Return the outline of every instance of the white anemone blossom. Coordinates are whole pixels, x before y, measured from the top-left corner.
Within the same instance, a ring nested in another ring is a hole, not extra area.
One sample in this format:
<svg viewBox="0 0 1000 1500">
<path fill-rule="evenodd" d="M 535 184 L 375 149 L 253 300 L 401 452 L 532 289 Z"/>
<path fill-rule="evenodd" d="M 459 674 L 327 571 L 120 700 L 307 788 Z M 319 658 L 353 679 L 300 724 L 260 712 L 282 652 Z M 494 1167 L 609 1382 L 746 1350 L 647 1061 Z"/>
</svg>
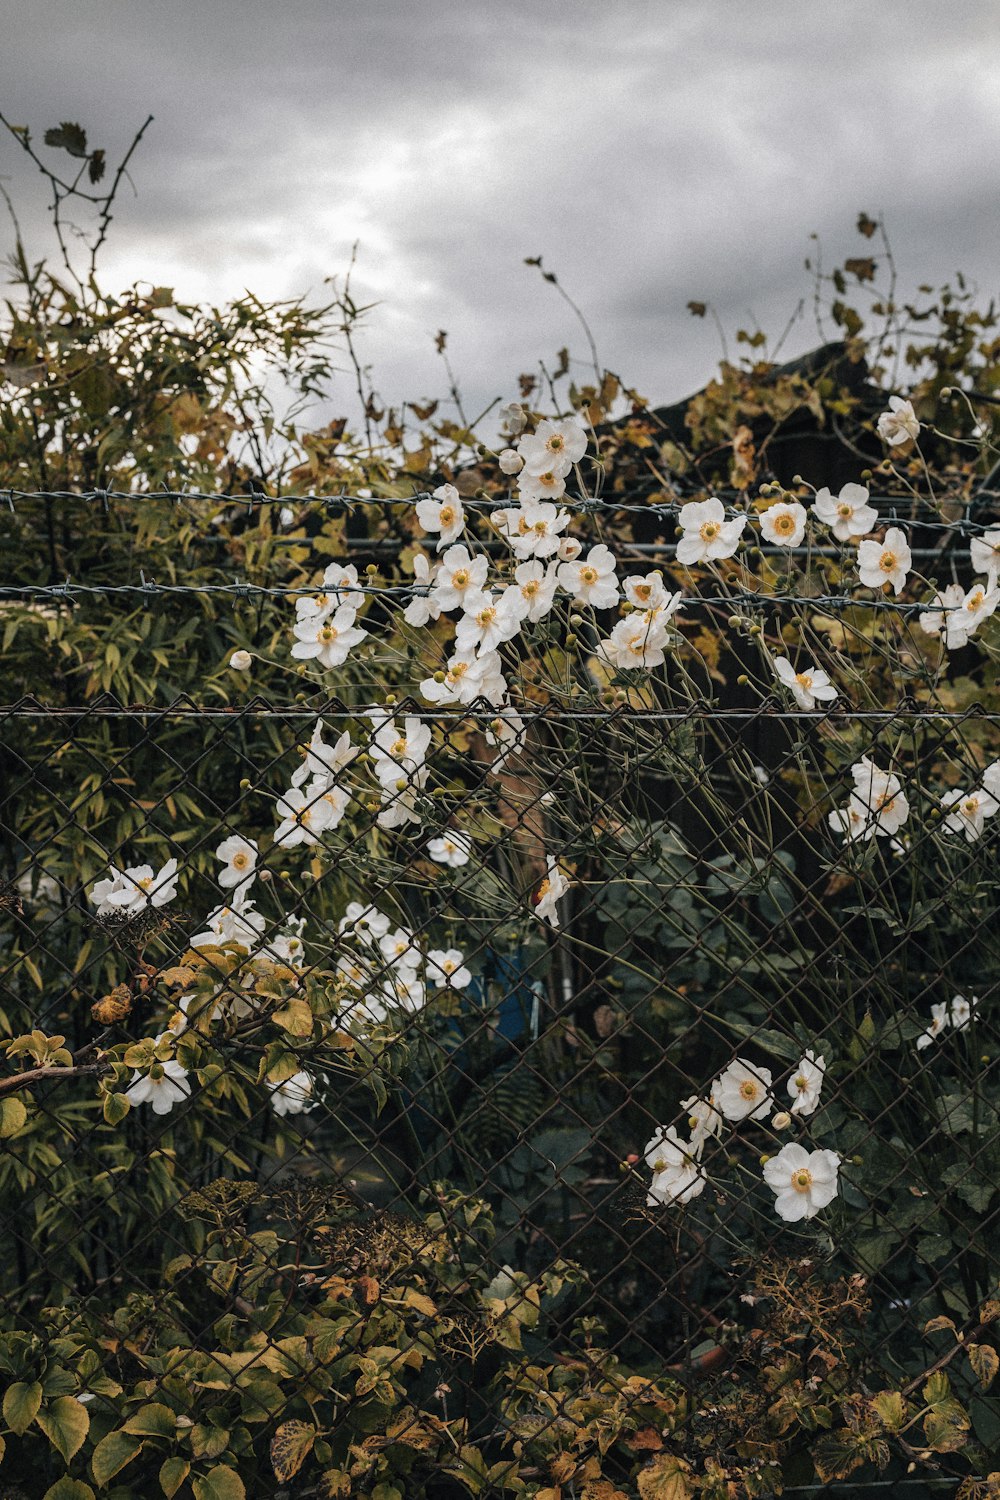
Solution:
<svg viewBox="0 0 1000 1500">
<path fill-rule="evenodd" d="M 191 937 L 189 941 L 192 948 L 207 946 L 220 946 L 227 943 L 235 943 L 251 952 L 255 949 L 267 925 L 264 915 L 256 911 L 254 901 L 248 896 L 246 885 L 239 885 L 234 890 L 228 902 L 213 910 L 206 919 L 207 925 L 203 931 Z"/>
<path fill-rule="evenodd" d="M 329 669 L 344 664 L 352 648 L 366 638 L 369 632 L 356 624 L 356 610 L 349 606 L 341 605 L 331 615 L 319 615 L 297 621 L 293 630 L 296 640 L 291 649 L 292 657 L 299 660 L 315 660 L 320 665 Z"/>
<path fill-rule="evenodd" d="M 564 878 L 556 860 L 553 856 L 546 856 L 547 874 L 533 895 L 534 913 L 537 917 L 548 922 L 554 929 L 559 926 L 558 902 L 569 890 L 569 883 Z"/>
<path fill-rule="evenodd" d="M 156 873 L 150 864 L 120 870 L 112 864 L 110 876 L 95 883 L 90 892 L 90 900 L 96 905 L 98 917 L 116 914 L 137 915 L 149 907 L 158 908 L 171 902 L 176 895 L 178 865 L 176 858 L 171 858 Z"/>
<path fill-rule="evenodd" d="M 920 425 L 911 402 L 892 395 L 889 399 L 889 410 L 882 413 L 878 419 L 877 430 L 880 437 L 891 447 L 899 446 L 911 440 L 916 440 L 920 430 Z"/>
<path fill-rule="evenodd" d="M 728 558 L 736 552 L 748 518 L 744 513 L 727 521 L 723 502 L 714 496 L 702 501 L 687 502 L 681 506 L 677 519 L 683 533 L 677 544 L 676 560 L 685 566 Z"/>
<path fill-rule="evenodd" d="M 311 781 L 305 788 L 293 787 L 276 800 L 276 811 L 281 819 L 274 833 L 274 843 L 289 848 L 302 844 L 312 845 L 319 842 L 324 834 L 337 826 L 343 816 L 349 801 L 346 793 L 336 786 L 326 789 L 320 784 Z"/>
<path fill-rule="evenodd" d="M 455 830 L 449 830 L 444 834 L 431 839 L 427 845 L 427 851 L 433 861 L 453 868 L 459 868 L 469 863 L 473 850 L 473 844 L 468 834 Z"/>
<path fill-rule="evenodd" d="M 522 561 L 535 557 L 543 559 L 558 552 L 560 545 L 560 534 L 570 522 L 570 513 L 552 504 L 524 497 L 520 506 L 493 512 L 493 523 L 500 534 L 508 541 L 515 556 Z"/>
<path fill-rule="evenodd" d="M 869 503 L 869 491 L 865 486 L 855 483 L 846 483 L 835 497 L 827 487 L 817 490 L 811 509 L 819 522 L 830 527 L 835 538 L 844 542 L 862 537 L 876 526 L 879 519 L 877 511 Z"/>
<path fill-rule="evenodd" d="M 392 925 L 389 917 L 373 905 L 355 901 L 349 903 L 337 927 L 338 935 L 351 937 L 372 945 L 378 945 L 383 937 L 387 935 Z"/>
<path fill-rule="evenodd" d="M 738 1056 L 721 1074 L 712 1086 L 711 1097 L 713 1105 L 728 1121 L 737 1122 L 745 1119 L 758 1120 L 765 1118 L 770 1114 L 772 1103 L 772 1073 L 766 1068 L 749 1062 Z"/>
<path fill-rule="evenodd" d="M 808 1150 L 798 1143 L 790 1143 L 764 1164 L 763 1179 L 775 1194 L 775 1209 L 780 1218 L 788 1222 L 797 1222 L 814 1216 L 838 1195 L 838 1173 L 841 1159 L 836 1152 L 828 1149 Z"/>
<path fill-rule="evenodd" d="M 257 843 L 236 833 L 221 842 L 214 855 L 225 864 L 218 878 L 220 886 L 224 889 L 231 889 L 238 886 L 248 885 L 255 878 L 258 849 Z"/>
<path fill-rule="evenodd" d="M 559 471 L 564 475 L 584 456 L 587 445 L 587 434 L 580 419 L 574 416 L 560 421 L 545 419 L 539 422 L 534 434 L 523 434 L 517 445 L 517 452 L 523 461 L 526 474 L 539 474 L 550 470 Z"/>
<path fill-rule="evenodd" d="M 559 585 L 573 597 L 573 603 L 587 605 L 595 609 L 611 608 L 620 598 L 616 573 L 616 559 L 605 544 L 599 544 L 590 548 L 585 558 L 581 557 L 573 562 L 566 562 L 558 564 L 557 573 Z"/>
<path fill-rule="evenodd" d="M 523 505 L 547 501 L 556 501 L 565 494 L 566 484 L 563 470 L 551 467 L 544 472 L 533 474 L 522 471 L 518 481 L 518 497 Z"/>
<path fill-rule="evenodd" d="M 794 1115 L 808 1116 L 814 1113 L 819 1103 L 826 1067 L 825 1057 L 815 1055 L 814 1051 L 807 1049 L 801 1059 L 796 1070 L 789 1079 L 787 1086 L 788 1092 L 793 1101 L 790 1112 Z"/>
<path fill-rule="evenodd" d="M 281 1117 L 305 1113 L 311 1109 L 315 1102 L 312 1097 L 314 1085 L 311 1076 L 304 1071 L 299 1071 L 281 1083 L 269 1084 L 271 1107 L 275 1115 Z"/>
<path fill-rule="evenodd" d="M 447 950 L 429 950 L 426 956 L 426 964 L 427 976 L 431 984 L 438 988 L 448 987 L 459 990 L 466 988 L 472 982 L 472 974 L 464 962 L 464 956 L 460 950 L 452 948 Z"/>
<path fill-rule="evenodd" d="M 970 543 L 970 560 L 974 572 L 991 575 L 991 582 L 995 582 L 1000 570 L 1000 529 L 992 528 L 985 531 L 981 537 L 973 538 Z"/>
<path fill-rule="evenodd" d="M 837 698 L 839 692 L 831 684 L 828 674 L 822 669 L 811 667 L 800 672 L 796 672 L 790 661 L 784 657 L 775 657 L 772 662 L 774 673 L 782 684 L 790 690 L 796 702 L 805 710 L 815 710 L 818 701 L 831 701 Z"/>
<path fill-rule="evenodd" d="M 504 592 L 504 599 L 511 598 L 513 608 L 519 609 L 523 617 L 532 623 L 536 623 L 545 617 L 552 609 L 558 580 L 556 566 L 551 564 L 547 567 L 536 558 L 518 564 L 514 572 L 514 582 Z"/>
<path fill-rule="evenodd" d="M 903 589 L 913 559 L 904 532 L 899 527 L 888 527 L 883 540 L 871 539 L 861 541 L 858 546 L 857 561 L 860 580 L 864 586 L 879 589 L 889 582 L 894 592 L 897 596 Z"/>
<path fill-rule="evenodd" d="M 724 1122 L 723 1116 L 716 1107 L 714 1095 L 710 1095 L 709 1099 L 693 1096 L 681 1101 L 680 1108 L 686 1112 L 688 1126 L 691 1132 L 690 1148 L 696 1156 L 700 1156 L 707 1140 L 721 1133 Z"/>
<path fill-rule="evenodd" d="M 917 1037 L 915 1044 L 917 1050 L 923 1050 L 934 1042 L 950 1024 L 950 1019 L 949 1007 L 945 1001 L 931 1005 L 931 1022 L 927 1030 Z"/>
<path fill-rule="evenodd" d="M 415 508 L 417 518 L 424 530 L 431 533 L 441 533 L 436 547 L 438 551 L 456 541 L 461 534 L 465 524 L 465 516 L 459 492 L 452 484 L 445 484 L 432 492 L 432 496 L 418 501 Z"/>
<path fill-rule="evenodd" d="M 950 1010 L 950 1022 L 953 1030 L 962 1030 L 969 1026 L 972 1021 L 976 1019 L 976 1013 L 979 1002 L 978 997 L 974 996 L 968 998 L 960 994 L 956 994 L 951 1001 Z"/>
<path fill-rule="evenodd" d="M 851 767 L 855 787 L 846 810 L 837 810 L 829 815 L 830 826 L 849 840 L 856 837 L 870 841 L 875 835 L 893 837 L 904 824 L 909 814 L 909 805 L 898 778 L 893 773 L 882 771 L 866 756 Z"/>
<path fill-rule="evenodd" d="M 359 753 L 359 748 L 352 744 L 350 733 L 347 729 L 340 735 L 334 745 L 327 745 L 323 737 L 323 725 L 321 720 L 317 720 L 308 745 L 299 748 L 303 758 L 302 764 L 292 773 L 291 785 L 297 788 L 309 779 L 328 788 Z"/>
<path fill-rule="evenodd" d="M 760 516 L 760 527 L 763 538 L 774 546 L 797 547 L 802 543 L 805 533 L 808 513 L 803 505 L 796 501 L 779 501 L 766 509 Z"/>
<path fill-rule="evenodd" d="M 415 593 L 402 613 L 403 620 L 408 624 L 415 627 L 421 627 L 438 619 L 442 611 L 442 607 L 438 598 L 433 589 L 440 566 L 432 566 L 424 553 L 416 553 L 413 559 L 413 576 Z"/>
<path fill-rule="evenodd" d="M 497 651 L 485 651 L 474 657 L 469 654 L 456 653 L 449 659 L 442 683 L 430 678 L 420 682 L 420 692 L 426 701 L 437 704 L 459 703 L 469 705 L 482 698 L 496 708 L 501 707 L 507 696 L 507 685 L 502 673 L 501 659 Z"/>
<path fill-rule="evenodd" d="M 942 809 L 951 809 L 943 820 L 943 827 L 950 832 L 963 833 L 968 843 L 974 843 L 983 835 L 986 818 L 995 815 L 1000 809 L 1000 802 L 982 786 L 967 792 L 960 789 L 954 789 L 946 793 L 941 800 Z"/>
<path fill-rule="evenodd" d="M 608 637 L 600 641 L 596 653 L 617 670 L 649 669 L 663 665 L 667 648 L 671 643 L 671 637 L 664 621 L 648 612 L 630 614 L 617 622 Z"/>
<path fill-rule="evenodd" d="M 488 575 L 488 558 L 484 555 L 473 556 L 464 544 L 449 547 L 443 554 L 434 580 L 433 591 L 435 601 L 441 611 L 447 612 L 463 606 L 466 595 L 483 591 Z"/>
<path fill-rule="evenodd" d="M 495 651 L 498 646 L 513 639 L 520 631 L 525 612 L 518 592 L 492 593 L 483 591 L 467 594 L 463 602 L 464 613 L 457 625 L 455 639 L 456 652 L 460 655 Z"/>
<path fill-rule="evenodd" d="M 150 1104 L 154 1114 L 163 1115 L 169 1113 L 175 1104 L 189 1097 L 191 1093 L 191 1087 L 187 1080 L 187 1070 L 174 1059 L 163 1062 L 154 1061 L 145 1075 L 135 1070 L 130 1086 L 124 1091 L 131 1105 Z"/>
<path fill-rule="evenodd" d="M 653 1175 L 647 1195 L 648 1205 L 678 1203 L 683 1204 L 698 1196 L 704 1189 L 707 1179 L 692 1145 L 682 1140 L 674 1126 L 658 1129 L 646 1146 L 644 1154 L 646 1163 Z"/>
</svg>

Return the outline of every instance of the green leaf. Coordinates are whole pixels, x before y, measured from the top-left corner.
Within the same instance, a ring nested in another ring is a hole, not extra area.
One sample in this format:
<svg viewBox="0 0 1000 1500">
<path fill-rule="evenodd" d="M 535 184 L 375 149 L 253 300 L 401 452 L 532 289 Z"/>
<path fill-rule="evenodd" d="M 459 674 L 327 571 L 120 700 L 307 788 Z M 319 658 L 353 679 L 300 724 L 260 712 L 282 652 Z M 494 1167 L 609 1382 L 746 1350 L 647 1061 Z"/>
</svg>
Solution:
<svg viewBox="0 0 1000 1500">
<path fill-rule="evenodd" d="M 3 1414 L 5 1422 L 19 1436 L 23 1434 L 34 1419 L 40 1407 L 42 1396 L 42 1385 L 38 1382 L 29 1383 L 17 1382 L 8 1387 L 3 1399 Z"/>
<path fill-rule="evenodd" d="M 204 1476 L 199 1476 L 192 1479 L 192 1489 L 196 1500 L 246 1500 L 246 1491 L 242 1480 L 235 1471 L 222 1465 L 217 1465 Z"/>
<path fill-rule="evenodd" d="M 197 1458 L 214 1459 L 224 1452 L 229 1442 L 230 1435 L 229 1430 L 212 1425 L 197 1423 L 189 1433 L 192 1454 Z"/>
<path fill-rule="evenodd" d="M 27 1120 L 27 1110 L 21 1100 L 14 1097 L 10 1097 L 0 1101 L 0 1139 L 5 1139 L 17 1134 L 23 1127 Z"/>
<path fill-rule="evenodd" d="M 131 1105 L 126 1094 L 118 1092 L 105 1093 L 103 1104 L 103 1114 L 105 1122 L 112 1126 L 117 1125 L 129 1112 Z"/>
<path fill-rule="evenodd" d="M 315 1427 L 297 1420 L 289 1420 L 279 1425 L 272 1438 L 270 1448 L 270 1458 L 275 1475 L 279 1483 L 285 1483 L 298 1472 L 312 1448 L 317 1435 Z"/>
<path fill-rule="evenodd" d="M 95 1493 L 91 1486 L 85 1482 L 64 1476 L 55 1482 L 45 1493 L 43 1500 L 95 1500 Z"/>
<path fill-rule="evenodd" d="M 99 1488 L 105 1487 L 108 1482 L 140 1453 L 144 1445 L 141 1439 L 135 1435 L 119 1430 L 107 1434 L 97 1445 L 92 1456 L 91 1465 L 93 1476 Z"/>
<path fill-rule="evenodd" d="M 124 1424 L 123 1432 L 133 1434 L 174 1438 L 176 1431 L 176 1415 L 170 1408 L 162 1403 L 149 1403 L 138 1409 Z"/>
<path fill-rule="evenodd" d="M 90 1415 L 85 1405 L 71 1396 L 60 1396 L 49 1402 L 39 1410 L 36 1419 L 38 1425 L 61 1455 L 67 1464 L 80 1449 L 89 1431 Z"/>
<path fill-rule="evenodd" d="M 187 1477 L 190 1470 L 190 1463 L 179 1456 L 173 1456 L 166 1459 L 160 1468 L 159 1477 L 161 1488 L 168 1500 L 173 1496 Z"/>
</svg>

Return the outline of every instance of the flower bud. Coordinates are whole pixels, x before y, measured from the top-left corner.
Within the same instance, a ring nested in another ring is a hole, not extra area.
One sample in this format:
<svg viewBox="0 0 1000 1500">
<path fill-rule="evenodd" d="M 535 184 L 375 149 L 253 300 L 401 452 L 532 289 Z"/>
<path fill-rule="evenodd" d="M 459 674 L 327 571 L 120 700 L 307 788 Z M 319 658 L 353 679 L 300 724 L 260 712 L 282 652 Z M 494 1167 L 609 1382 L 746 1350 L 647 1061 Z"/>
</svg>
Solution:
<svg viewBox="0 0 1000 1500">
<path fill-rule="evenodd" d="M 575 561 L 581 554 L 583 549 L 581 541 L 574 537 L 563 537 L 560 542 L 557 555 L 560 561 L 570 562 Z"/>
<path fill-rule="evenodd" d="M 240 649 L 233 653 L 230 659 L 230 668 L 236 671 L 243 672 L 249 670 L 252 664 L 253 659 L 250 653 L 244 649 Z"/>
<path fill-rule="evenodd" d="M 508 475 L 517 474 L 523 466 L 523 459 L 513 448 L 505 448 L 500 453 L 498 458 L 499 466 L 502 472 Z"/>
<path fill-rule="evenodd" d="M 367 576 L 370 578 L 374 578 L 378 573 L 378 569 L 377 565 L 369 563 L 366 567 L 365 571 Z"/>
<path fill-rule="evenodd" d="M 780 1111 L 774 1115 L 771 1121 L 772 1128 L 778 1131 L 786 1129 L 791 1123 L 791 1114 L 786 1111 Z"/>
</svg>

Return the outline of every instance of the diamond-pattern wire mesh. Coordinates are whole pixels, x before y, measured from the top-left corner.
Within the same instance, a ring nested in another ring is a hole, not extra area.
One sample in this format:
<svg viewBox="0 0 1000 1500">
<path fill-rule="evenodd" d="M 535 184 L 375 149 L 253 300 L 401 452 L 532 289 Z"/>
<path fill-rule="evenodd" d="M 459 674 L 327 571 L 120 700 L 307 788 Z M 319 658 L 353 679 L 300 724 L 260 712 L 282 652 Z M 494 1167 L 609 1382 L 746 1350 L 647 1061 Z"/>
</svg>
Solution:
<svg viewBox="0 0 1000 1500">
<path fill-rule="evenodd" d="M 220 1315 L 254 1323 L 255 1305 L 221 1281 L 204 1288 L 204 1225 L 227 1217 L 236 1237 L 268 1231 L 258 1283 L 287 1281 L 287 1247 L 296 1247 L 288 1314 L 301 1277 L 379 1283 L 438 1248 L 418 1216 L 456 1190 L 491 1205 L 498 1239 L 479 1251 L 519 1304 L 514 1270 L 536 1278 L 569 1260 L 583 1278 L 556 1305 L 564 1336 L 578 1318 L 598 1320 L 592 1337 L 627 1370 L 667 1370 L 692 1387 L 726 1368 L 726 1327 L 739 1321 L 747 1258 L 802 1249 L 760 1183 L 759 1154 L 777 1146 L 758 1132 L 733 1136 L 705 1192 L 686 1209 L 646 1203 L 645 1143 L 738 1054 L 772 1070 L 776 1108 L 804 1043 L 833 1059 L 823 1099 L 844 1160 L 839 1244 L 805 1241 L 871 1277 L 873 1310 L 865 1332 L 870 1378 L 903 1385 L 938 1353 L 921 1332 L 929 1315 L 957 1310 L 953 1285 L 973 1304 L 996 1285 L 995 1207 L 983 1180 L 996 1170 L 997 1136 L 935 1081 L 946 1066 L 984 1097 L 991 1082 L 998 945 L 995 902 L 975 869 L 984 849 L 945 838 L 927 818 L 897 848 L 843 849 L 829 836 L 830 764 L 882 757 L 888 743 L 929 798 L 945 761 L 968 783 L 979 773 L 963 732 L 983 714 L 912 709 L 817 715 L 777 709 L 537 706 L 524 711 L 526 753 L 492 778 L 483 733 L 488 705 L 442 710 L 408 698 L 391 711 L 434 726 L 432 765 L 417 836 L 385 837 L 373 784 L 352 768 L 353 821 L 331 868 L 310 868 L 310 851 L 269 848 L 256 877 L 272 925 L 305 919 L 293 984 L 334 992 L 329 1022 L 362 1039 L 384 1022 L 338 974 L 347 959 L 374 989 L 392 980 L 393 964 L 369 938 L 372 914 L 384 913 L 422 951 L 458 946 L 473 982 L 389 1007 L 399 1044 L 366 1068 L 353 1052 L 338 1074 L 315 1079 L 311 1109 L 277 1119 L 268 1085 L 248 1086 L 188 1132 L 198 1096 L 161 1117 L 133 1108 L 122 1136 L 81 1100 L 96 1075 L 38 1083 L 31 1101 L 63 1143 L 25 1166 L 20 1136 L 1 1142 L 7 1186 L 5 1315 L 25 1327 L 63 1299 L 82 1295 L 109 1325 L 125 1292 L 149 1299 L 132 1313 L 152 1317 L 165 1286 L 184 1309 L 180 1335 L 233 1373 L 218 1351 Z M 63 1033 L 79 1067 L 99 1069 L 101 1049 L 161 1027 L 167 1014 L 162 987 L 142 985 L 144 962 L 158 973 L 178 965 L 219 899 L 212 851 L 228 834 L 263 831 L 296 763 L 294 746 L 321 719 L 328 742 L 364 723 L 363 705 L 331 702 L 307 709 L 262 702 L 217 713 L 187 702 L 147 711 L 100 698 L 76 713 L 25 700 L 2 712 L 10 861 L 1 1004 Z M 153 864 L 175 855 L 187 872 L 182 894 L 150 923 L 97 920 L 84 892 L 108 863 L 124 864 L 148 852 Z M 498 1448 L 526 1429 L 526 1396 L 504 1431 L 478 1431 L 490 1361 L 466 1357 L 476 1335 L 455 1311 L 455 1359 L 434 1362 L 443 1419 L 463 1410 L 470 1436 Z M 250 959 L 214 978 L 224 1049 L 239 1053 Z M 968 1025 L 932 1048 L 914 1046 L 933 1004 L 974 990 L 978 1004 Z M 323 1366 L 306 1344 L 290 1348 L 280 1315 L 262 1339 L 307 1386 Z M 573 876 L 554 929 L 533 913 L 551 855 Z M 427 859 L 428 839 L 472 826 L 473 858 L 452 868 Z M 129 1012 L 103 1027 L 91 1018 L 91 1003 L 125 981 Z M 937 1193 L 915 1169 L 945 1137 L 954 1156 Z M 47 872 L 69 849 L 86 882 L 54 886 Z M 532 1439 L 560 1423 L 560 1401 L 529 1413 Z M 538 1353 L 529 1347 L 505 1355 L 527 1380 Z M 269 1411 L 254 1431 L 264 1441 L 282 1426 L 283 1411 Z M 221 1182 L 253 1185 L 235 1210 Z M 348 900 L 370 910 L 369 930 L 345 914 Z M 389 1079 L 380 1108 L 371 1096 L 371 1072 Z"/>
</svg>

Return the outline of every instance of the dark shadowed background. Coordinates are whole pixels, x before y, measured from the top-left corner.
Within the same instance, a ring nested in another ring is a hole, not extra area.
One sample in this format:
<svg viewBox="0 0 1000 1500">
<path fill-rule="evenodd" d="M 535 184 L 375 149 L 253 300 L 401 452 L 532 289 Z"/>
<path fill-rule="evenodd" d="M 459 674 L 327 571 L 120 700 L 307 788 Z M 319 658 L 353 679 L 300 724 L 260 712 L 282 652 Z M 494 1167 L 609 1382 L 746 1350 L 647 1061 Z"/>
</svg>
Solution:
<svg viewBox="0 0 1000 1500">
<path fill-rule="evenodd" d="M 905 293 L 963 270 L 988 297 L 999 283 L 997 165 L 1000 160 L 1000 7 L 993 1 L 845 0 L 833 7 L 769 0 L 750 6 L 725 0 L 503 0 L 282 0 L 1 0 L 0 108 L 37 137 L 60 120 L 79 121 L 113 160 L 149 111 L 156 118 L 133 164 L 137 195 L 124 192 L 104 263 L 106 283 L 118 287 L 136 278 L 173 286 L 181 299 L 223 299 L 249 288 L 267 297 L 323 291 L 323 278 L 343 272 L 358 240 L 357 296 L 380 303 L 362 347 L 386 400 L 442 394 L 444 380 L 432 337 L 443 326 L 470 411 L 515 392 L 516 374 L 567 343 L 585 373 L 586 345 L 565 304 L 522 259 L 541 253 L 592 322 L 601 359 L 657 402 L 681 396 L 708 377 L 721 350 L 715 326 L 686 312 L 689 298 L 712 302 L 728 332 L 759 324 L 775 339 L 804 297 L 803 315 L 782 347 L 790 356 L 818 342 L 804 262 L 818 233 L 826 264 L 873 250 L 853 229 L 859 209 L 886 219 Z M 16 199 L 36 254 L 47 245 L 45 195 L 11 140 L 0 141 L 0 175 Z"/>
</svg>

